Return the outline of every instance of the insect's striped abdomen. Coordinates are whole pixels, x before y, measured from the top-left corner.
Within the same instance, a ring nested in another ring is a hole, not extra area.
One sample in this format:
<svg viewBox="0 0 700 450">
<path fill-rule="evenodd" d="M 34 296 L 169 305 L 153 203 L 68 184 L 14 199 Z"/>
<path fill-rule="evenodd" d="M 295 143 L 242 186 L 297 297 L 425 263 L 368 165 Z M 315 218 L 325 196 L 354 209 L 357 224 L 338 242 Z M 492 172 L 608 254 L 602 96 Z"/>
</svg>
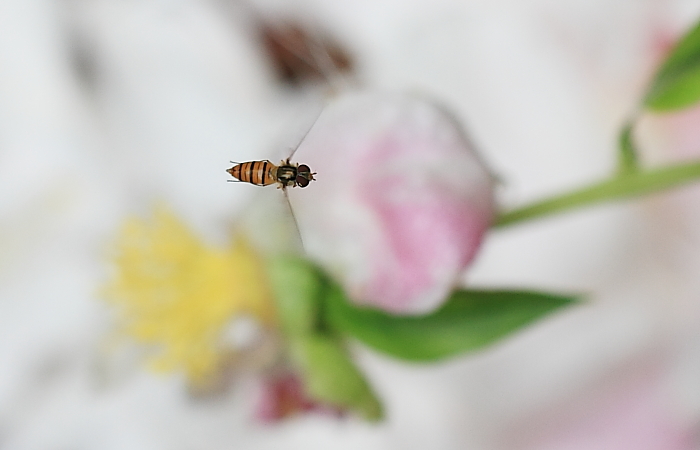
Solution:
<svg viewBox="0 0 700 450">
<path fill-rule="evenodd" d="M 276 166 L 269 161 L 251 161 L 238 164 L 227 171 L 238 180 L 256 185 L 263 186 L 269 185 L 275 183 L 275 180 L 271 172 Z"/>
</svg>

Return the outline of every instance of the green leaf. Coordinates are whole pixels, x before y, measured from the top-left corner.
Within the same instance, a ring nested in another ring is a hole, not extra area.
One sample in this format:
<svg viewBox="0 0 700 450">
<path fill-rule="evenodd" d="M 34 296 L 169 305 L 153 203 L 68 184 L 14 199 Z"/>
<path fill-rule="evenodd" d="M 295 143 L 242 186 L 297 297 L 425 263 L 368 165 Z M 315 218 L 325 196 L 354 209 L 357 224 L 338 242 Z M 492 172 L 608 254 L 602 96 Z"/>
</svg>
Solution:
<svg viewBox="0 0 700 450">
<path fill-rule="evenodd" d="M 279 257 L 269 261 L 267 267 L 269 276 L 272 283 L 277 310 L 284 332 L 290 336 L 308 333 L 318 328 L 320 302 L 322 293 L 325 288 L 325 279 L 311 263 L 297 257 Z"/>
<path fill-rule="evenodd" d="M 362 374 L 355 365 L 339 340 L 331 336 L 316 333 L 298 337 L 292 341 L 291 346 L 293 360 L 303 373 L 303 377 L 306 394 L 317 401 L 344 409 L 351 409 L 362 415 L 365 419 L 375 421 L 380 420 L 383 416 L 382 406 Z"/>
<path fill-rule="evenodd" d="M 355 307 L 349 304 L 341 289 L 335 285 L 329 291 L 326 301 L 327 322 L 340 331 L 351 335 L 370 347 L 402 359 L 417 361 L 431 361 L 482 348 L 555 311 L 576 301 L 574 297 L 523 291 L 490 291 L 462 290 L 454 292 L 446 304 L 434 313 L 424 316 L 395 316 L 375 309 Z"/>
<path fill-rule="evenodd" d="M 655 111 L 666 111 L 675 110 L 690 106 L 700 100 L 700 23 L 697 23 L 678 43 L 658 70 L 653 79 L 644 101 L 645 106 Z"/>
</svg>

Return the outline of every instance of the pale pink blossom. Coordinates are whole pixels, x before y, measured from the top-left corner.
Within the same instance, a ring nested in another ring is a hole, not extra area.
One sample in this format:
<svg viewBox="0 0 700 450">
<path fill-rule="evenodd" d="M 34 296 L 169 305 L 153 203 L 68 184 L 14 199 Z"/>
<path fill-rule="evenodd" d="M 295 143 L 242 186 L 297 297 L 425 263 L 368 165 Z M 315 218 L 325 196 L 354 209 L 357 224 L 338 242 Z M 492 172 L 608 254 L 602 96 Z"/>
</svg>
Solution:
<svg viewBox="0 0 700 450">
<path fill-rule="evenodd" d="M 303 190 L 291 190 L 290 195 L 308 252 L 340 281 L 354 302 L 377 307 L 394 313 L 419 314 L 433 310 L 445 300 L 460 275 L 473 259 L 494 214 L 493 185 L 492 178 L 454 117 L 436 104 L 424 98 L 400 94 L 356 93 L 338 98 L 328 105 L 294 157 L 297 162 L 309 165 L 317 173 L 315 182 Z"/>
</svg>

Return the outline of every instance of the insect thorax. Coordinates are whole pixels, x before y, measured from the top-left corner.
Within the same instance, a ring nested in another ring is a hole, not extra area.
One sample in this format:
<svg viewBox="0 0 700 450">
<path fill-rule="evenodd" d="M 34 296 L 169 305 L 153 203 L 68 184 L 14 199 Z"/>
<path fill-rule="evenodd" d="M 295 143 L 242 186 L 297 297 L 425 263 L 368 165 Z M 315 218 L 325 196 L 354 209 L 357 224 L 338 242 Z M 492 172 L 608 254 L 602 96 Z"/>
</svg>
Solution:
<svg viewBox="0 0 700 450">
<path fill-rule="evenodd" d="M 287 164 L 283 164 L 277 167 L 276 180 L 280 183 L 285 186 L 294 186 L 297 175 L 297 167 L 292 165 Z"/>
</svg>

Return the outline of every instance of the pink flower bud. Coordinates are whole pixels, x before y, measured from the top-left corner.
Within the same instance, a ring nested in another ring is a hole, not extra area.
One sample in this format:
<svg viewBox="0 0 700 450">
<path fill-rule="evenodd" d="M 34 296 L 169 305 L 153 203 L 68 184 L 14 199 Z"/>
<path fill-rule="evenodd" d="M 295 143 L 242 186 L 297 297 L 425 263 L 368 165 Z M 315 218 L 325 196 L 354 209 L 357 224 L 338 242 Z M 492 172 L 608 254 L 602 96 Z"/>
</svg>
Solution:
<svg viewBox="0 0 700 450">
<path fill-rule="evenodd" d="M 290 189 L 290 195 L 307 251 L 340 281 L 354 302 L 377 307 L 394 313 L 419 314 L 431 311 L 443 303 L 460 275 L 473 258 L 494 215 L 493 180 L 455 119 L 435 104 L 424 99 L 406 95 L 365 93 L 344 96 L 333 101 L 324 111 L 294 157 L 295 162 L 306 164 L 317 173 L 315 182 L 305 189 Z"/>
</svg>

